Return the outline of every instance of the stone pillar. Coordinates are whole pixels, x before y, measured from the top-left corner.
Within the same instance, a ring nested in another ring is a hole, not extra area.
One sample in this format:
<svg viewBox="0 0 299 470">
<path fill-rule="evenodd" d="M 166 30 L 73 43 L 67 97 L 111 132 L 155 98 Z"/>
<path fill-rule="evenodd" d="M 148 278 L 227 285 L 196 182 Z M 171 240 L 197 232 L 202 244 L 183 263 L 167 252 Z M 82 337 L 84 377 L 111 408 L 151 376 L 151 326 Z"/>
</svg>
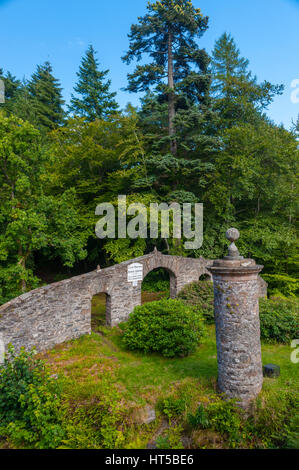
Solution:
<svg viewBox="0 0 299 470">
<path fill-rule="evenodd" d="M 249 405 L 250 401 L 257 397 L 262 388 L 263 378 L 261 354 L 259 308 L 259 286 L 258 275 L 264 267 L 257 265 L 253 259 L 245 259 L 240 255 L 234 242 L 239 238 L 240 234 L 237 229 L 229 229 L 225 235 L 231 243 L 228 256 L 223 259 L 214 261 L 213 265 L 208 270 L 213 274 L 214 290 L 214 308 L 216 328 L 218 371 L 218 390 L 229 398 L 236 398 L 239 405 L 245 408 Z"/>
</svg>

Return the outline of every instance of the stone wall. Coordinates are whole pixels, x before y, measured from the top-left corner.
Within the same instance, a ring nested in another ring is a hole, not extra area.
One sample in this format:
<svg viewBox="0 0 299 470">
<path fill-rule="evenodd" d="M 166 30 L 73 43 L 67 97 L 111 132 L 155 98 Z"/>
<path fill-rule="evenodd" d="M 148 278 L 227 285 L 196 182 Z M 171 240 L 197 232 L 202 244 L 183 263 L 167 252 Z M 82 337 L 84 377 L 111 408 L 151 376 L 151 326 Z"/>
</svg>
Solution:
<svg viewBox="0 0 299 470">
<path fill-rule="evenodd" d="M 91 333 L 91 302 L 94 295 L 104 292 L 107 296 L 106 311 L 107 325 L 114 326 L 123 321 L 127 320 L 134 307 L 141 304 L 141 287 L 142 281 L 138 281 L 136 286 L 128 282 L 127 277 L 128 266 L 136 262 L 143 265 L 143 278 L 151 271 L 160 267 L 164 268 L 170 273 L 171 297 L 174 298 L 183 287 L 190 282 L 197 281 L 201 275 L 206 274 L 211 275 L 207 269 L 213 262 L 202 258 L 196 259 L 173 256 L 166 256 L 155 250 L 151 254 L 110 267 L 79 276 L 40 288 L 25 294 L 0 307 L 0 333 L 3 337 L 6 349 L 9 343 L 13 344 L 18 351 L 22 345 L 28 349 L 36 347 L 38 351 L 47 350 L 58 344 Z"/>
</svg>

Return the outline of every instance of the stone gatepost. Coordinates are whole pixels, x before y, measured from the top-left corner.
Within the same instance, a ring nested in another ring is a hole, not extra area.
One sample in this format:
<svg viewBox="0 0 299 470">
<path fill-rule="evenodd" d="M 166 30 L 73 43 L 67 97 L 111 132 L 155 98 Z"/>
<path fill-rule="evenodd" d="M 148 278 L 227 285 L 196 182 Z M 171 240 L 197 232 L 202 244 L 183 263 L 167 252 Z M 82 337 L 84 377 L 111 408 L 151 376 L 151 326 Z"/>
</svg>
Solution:
<svg viewBox="0 0 299 470">
<path fill-rule="evenodd" d="M 240 255 L 234 242 L 238 239 L 240 235 L 237 229 L 231 228 L 226 233 L 227 239 L 231 242 L 228 255 L 223 259 L 214 261 L 213 265 L 208 270 L 212 273 L 214 285 L 214 309 L 216 328 L 217 354 L 218 364 L 218 390 L 229 398 L 236 398 L 239 405 L 245 408 L 249 405 L 250 401 L 257 397 L 262 388 L 263 378 L 261 354 L 259 308 L 259 286 L 258 275 L 264 267 L 257 265 L 253 259 L 245 259 Z"/>
</svg>

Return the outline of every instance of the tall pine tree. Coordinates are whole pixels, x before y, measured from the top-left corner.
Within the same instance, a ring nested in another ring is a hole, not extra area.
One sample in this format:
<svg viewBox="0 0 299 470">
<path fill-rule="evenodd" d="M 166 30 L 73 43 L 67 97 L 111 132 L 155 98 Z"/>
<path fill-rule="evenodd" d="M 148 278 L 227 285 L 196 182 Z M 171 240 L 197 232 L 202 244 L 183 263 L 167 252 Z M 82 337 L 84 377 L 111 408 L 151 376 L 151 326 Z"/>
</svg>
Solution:
<svg viewBox="0 0 299 470">
<path fill-rule="evenodd" d="M 52 67 L 49 62 L 45 62 L 43 65 L 39 65 L 28 84 L 29 99 L 32 111 L 36 117 L 39 128 L 44 131 L 50 131 L 58 127 L 64 123 L 65 112 L 63 108 L 64 101 L 62 98 L 62 88 L 61 88 L 58 80 L 52 75 Z"/>
<path fill-rule="evenodd" d="M 129 50 L 123 59 L 127 64 L 131 63 L 135 58 L 138 62 L 145 57 L 151 58 L 145 65 L 138 65 L 133 73 L 128 75 L 129 84 L 127 90 L 133 92 L 148 91 L 154 86 L 162 102 L 164 96 L 168 104 L 168 121 L 167 126 L 171 153 L 176 156 L 178 148 L 176 122 L 178 113 L 182 110 L 183 121 L 188 119 L 189 109 L 194 105 L 199 105 L 204 102 L 209 88 L 210 80 L 208 72 L 209 58 L 206 52 L 198 47 L 196 40 L 200 38 L 208 26 L 208 18 L 203 16 L 200 10 L 194 7 L 189 0 L 163 0 L 153 3 L 149 3 L 147 7 L 148 13 L 143 17 L 139 17 L 139 24 L 132 24 L 129 36 L 130 43 Z M 188 122 L 184 123 L 188 128 Z"/>
<path fill-rule="evenodd" d="M 28 88 L 28 82 L 24 79 L 11 100 L 9 100 L 7 107 L 9 112 L 14 115 L 20 118 L 24 121 L 28 121 L 37 128 L 41 126 L 37 115 L 36 114 L 36 106 L 33 106 L 33 99 Z"/>
<path fill-rule="evenodd" d="M 259 84 L 256 77 L 252 75 L 251 71 L 248 69 L 249 61 L 241 56 L 236 44 L 230 34 L 225 33 L 216 41 L 212 56 L 212 67 L 213 83 L 211 88 L 215 99 L 215 106 L 221 118 L 222 124 L 224 128 L 233 126 L 242 122 L 253 122 L 260 118 L 261 114 L 273 100 L 275 94 L 281 94 L 283 90 L 283 86 L 279 85 L 273 85 L 267 81 Z"/>
<path fill-rule="evenodd" d="M 87 50 L 85 55 L 82 60 L 79 70 L 77 74 L 79 80 L 74 89 L 76 96 L 72 93 L 69 109 L 73 114 L 80 117 L 85 117 L 90 123 L 96 119 L 105 119 L 117 111 L 118 106 L 115 100 L 116 92 L 110 92 L 111 81 L 106 79 L 109 70 L 99 71 L 99 65 L 94 48 L 90 45 Z"/>
</svg>

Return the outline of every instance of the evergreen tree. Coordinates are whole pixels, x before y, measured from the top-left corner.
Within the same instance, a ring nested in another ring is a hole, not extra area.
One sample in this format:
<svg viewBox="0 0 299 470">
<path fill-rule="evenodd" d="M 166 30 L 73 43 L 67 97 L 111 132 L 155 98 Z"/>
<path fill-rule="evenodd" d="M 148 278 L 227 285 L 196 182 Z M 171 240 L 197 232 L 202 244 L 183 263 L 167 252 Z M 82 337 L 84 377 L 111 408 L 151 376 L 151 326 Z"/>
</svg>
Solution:
<svg viewBox="0 0 299 470">
<path fill-rule="evenodd" d="M 32 97 L 29 91 L 28 86 L 28 81 L 23 80 L 20 86 L 17 90 L 13 97 L 7 104 L 6 108 L 10 114 L 12 114 L 20 118 L 24 121 L 28 121 L 36 127 L 40 126 L 38 118 L 36 114 L 36 109 L 33 105 L 32 101 Z"/>
<path fill-rule="evenodd" d="M 25 121 L 29 122 L 38 128 L 39 122 L 32 101 L 32 97 L 29 91 L 28 86 L 28 82 L 24 78 L 21 82 L 8 71 L 5 75 L 2 68 L 0 70 L 0 79 L 4 80 L 5 94 L 5 102 L 1 106 L 8 114 L 12 114 L 20 118 Z"/>
<path fill-rule="evenodd" d="M 145 55 L 150 58 L 150 62 L 143 65 L 138 65 L 133 73 L 128 75 L 129 84 L 127 90 L 132 92 L 149 91 L 153 86 L 159 97 L 159 102 L 153 103 L 156 110 L 158 105 L 167 104 L 168 118 L 167 127 L 171 153 L 176 156 L 178 148 L 178 130 L 180 126 L 186 127 L 190 126 L 189 118 L 192 107 L 193 120 L 198 120 L 194 113 L 198 112 L 198 106 L 206 103 L 210 82 L 210 77 L 208 72 L 209 58 L 206 52 L 198 47 L 196 40 L 201 37 L 208 27 L 208 18 L 203 16 L 200 10 L 195 8 L 189 0 L 162 0 L 154 3 L 149 3 L 147 7 L 148 13 L 143 17 L 139 17 L 139 24 L 132 24 L 129 36 L 130 43 L 129 50 L 122 60 L 129 64 L 135 59 L 139 62 Z"/>
<path fill-rule="evenodd" d="M 211 88 L 215 101 L 215 107 L 221 117 L 221 123 L 224 128 L 242 123 L 252 122 L 261 117 L 261 114 L 273 100 L 275 94 L 281 94 L 283 90 L 283 86 L 279 85 L 273 85 L 267 81 L 258 84 L 257 79 L 248 69 L 249 61 L 241 56 L 234 40 L 230 34 L 225 33 L 216 41 L 212 56 L 212 67 L 213 83 Z"/>
<path fill-rule="evenodd" d="M 115 100 L 116 92 L 110 92 L 111 80 L 105 80 L 109 70 L 101 71 L 98 69 L 99 63 L 96 57 L 96 52 L 90 44 L 85 55 L 82 60 L 79 70 L 77 74 L 79 80 L 74 89 L 75 92 L 78 96 L 72 94 L 69 109 L 69 111 L 80 117 L 85 117 L 90 123 L 96 119 L 105 119 L 117 111 L 118 106 Z"/>
<path fill-rule="evenodd" d="M 31 111 L 36 117 L 39 128 L 45 131 L 50 131 L 58 127 L 64 123 L 65 112 L 63 108 L 64 102 L 62 98 L 62 89 L 60 86 L 59 82 L 52 74 L 52 67 L 49 62 L 45 62 L 43 65 L 39 65 L 28 84 L 29 97 L 26 88 L 24 92 L 26 96 L 22 97 L 24 98 L 28 97 L 31 105 Z"/>
<path fill-rule="evenodd" d="M 7 104 L 14 96 L 21 85 L 21 82 L 16 77 L 12 75 L 9 71 L 4 74 L 4 72 L 2 68 L 0 68 L 0 79 L 4 80 L 5 90 L 5 103 Z"/>
</svg>

